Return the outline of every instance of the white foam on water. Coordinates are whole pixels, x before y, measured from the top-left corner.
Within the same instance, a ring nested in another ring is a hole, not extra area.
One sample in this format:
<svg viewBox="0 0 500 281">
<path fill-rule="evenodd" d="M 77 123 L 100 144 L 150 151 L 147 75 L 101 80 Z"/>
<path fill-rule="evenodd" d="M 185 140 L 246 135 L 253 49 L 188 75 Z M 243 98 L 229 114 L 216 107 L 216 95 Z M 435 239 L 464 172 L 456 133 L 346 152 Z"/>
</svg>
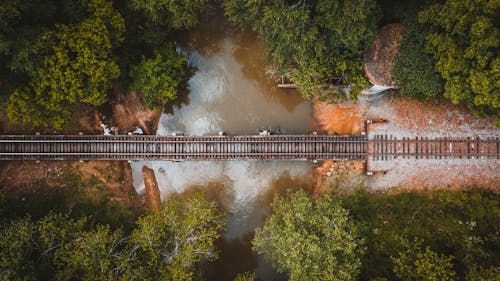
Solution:
<svg viewBox="0 0 500 281">
<path fill-rule="evenodd" d="M 189 62 L 198 69 L 189 82 L 189 104 L 174 109 L 173 114 L 162 114 L 158 126 L 157 135 L 169 135 L 182 133 L 188 135 L 213 135 L 225 130 L 241 132 L 241 128 L 254 131 L 261 126 L 267 126 L 275 122 L 280 123 L 284 120 L 297 120 L 290 123 L 296 124 L 306 119 L 308 103 L 299 105 L 296 111 L 288 109 L 267 97 L 256 98 L 250 95 L 262 95 L 255 82 L 244 78 L 240 64 L 233 57 L 232 43 L 226 40 L 222 52 L 202 56 L 196 52 L 189 52 Z M 204 188 L 215 182 L 224 188 L 221 192 L 230 192 L 227 196 L 230 202 L 225 202 L 228 214 L 227 219 L 227 230 L 223 237 L 227 239 L 238 239 L 253 231 L 257 227 L 261 226 L 269 211 L 268 207 L 262 207 L 263 195 L 271 191 L 273 184 L 280 176 L 287 174 L 293 178 L 304 178 L 311 170 L 311 163 L 302 161 L 189 161 L 181 162 L 159 161 L 145 161 L 131 163 L 134 186 L 139 194 L 144 194 L 144 181 L 141 166 L 146 165 L 154 170 L 163 200 L 171 193 L 182 193 L 193 187 Z M 263 103 L 272 103 L 271 107 L 263 108 Z M 219 192 L 211 188 L 210 192 Z"/>
<path fill-rule="evenodd" d="M 143 164 L 153 169 L 162 195 L 162 200 L 172 193 L 182 193 L 194 186 L 206 186 L 211 182 L 219 182 L 230 188 L 234 200 L 227 206 L 228 216 L 226 238 L 230 239 L 239 238 L 261 225 L 263 219 L 267 214 L 267 209 L 258 208 L 260 196 L 270 190 L 273 182 L 285 173 L 294 178 L 304 178 L 310 170 L 310 164 L 306 162 L 294 161 L 241 161 L 211 162 L 207 161 L 195 162 L 144 161 L 132 164 L 134 180 L 137 192 L 144 192 L 144 184 L 140 170 Z M 136 180 L 136 176 L 142 178 Z"/>
<path fill-rule="evenodd" d="M 111 129 L 108 128 L 108 126 L 101 122 L 100 126 L 103 128 L 103 135 L 111 135 Z"/>
<path fill-rule="evenodd" d="M 181 193 L 193 186 L 206 186 L 211 182 L 222 183 L 229 188 L 235 200 L 227 206 L 229 215 L 226 237 L 231 238 L 239 237 L 251 231 L 261 223 L 264 210 L 259 210 L 256 206 L 259 196 L 271 188 L 272 182 L 285 173 L 293 177 L 304 177 L 310 170 L 311 166 L 308 162 L 290 161 L 238 161 L 218 162 L 208 161 L 200 162 L 196 161 L 190 162 L 149 161 L 132 163 L 134 185 L 139 193 L 144 193 L 144 181 L 142 175 L 142 164 L 154 169 L 163 199 L 171 193 Z M 254 81 L 244 79 L 240 64 L 233 57 L 233 46 L 231 40 L 224 40 L 222 52 L 208 55 L 202 55 L 194 51 L 189 53 L 189 62 L 198 69 L 188 83 L 190 91 L 189 104 L 174 109 L 173 114 L 162 114 L 157 131 L 157 135 L 169 135 L 183 133 L 187 135 L 201 135 L 216 134 L 224 129 L 221 124 L 227 124 L 249 120 L 250 124 L 260 118 L 265 118 L 259 110 L 260 104 L 253 104 L 248 96 L 241 96 L 240 87 L 251 89 L 251 93 L 258 91 Z M 221 114 L 227 114 L 225 104 L 230 99 L 232 106 L 241 106 L 243 110 L 235 112 L 242 113 L 231 117 L 221 118 Z M 285 110 L 276 103 L 276 111 Z"/>
<path fill-rule="evenodd" d="M 144 134 L 143 130 L 139 127 L 136 127 L 134 131 L 131 133 L 136 134 L 140 134 L 140 135 Z"/>
</svg>

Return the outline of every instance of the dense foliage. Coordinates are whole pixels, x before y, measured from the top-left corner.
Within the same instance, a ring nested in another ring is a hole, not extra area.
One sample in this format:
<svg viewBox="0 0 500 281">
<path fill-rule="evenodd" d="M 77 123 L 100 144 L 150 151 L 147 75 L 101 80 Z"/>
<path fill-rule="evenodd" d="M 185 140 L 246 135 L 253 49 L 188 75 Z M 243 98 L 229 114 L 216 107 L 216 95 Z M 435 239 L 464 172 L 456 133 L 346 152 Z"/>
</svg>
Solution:
<svg viewBox="0 0 500 281">
<path fill-rule="evenodd" d="M 144 90 L 149 105 L 160 109 L 167 100 L 175 98 L 186 73 L 185 68 L 186 58 L 175 53 L 171 44 L 167 42 L 169 32 L 176 29 L 190 27 L 196 23 L 200 15 L 209 6 L 203 1 L 130 1 L 125 1 L 83 0 L 51 0 L 47 1 L 29 0 L 27 1 L 5 1 L 0 4 L 0 61 L 4 64 L 0 68 L 2 91 L 4 95 L 9 95 L 8 117 L 11 121 L 28 124 L 37 127 L 52 127 L 59 130 L 68 124 L 78 103 L 96 106 L 101 105 L 108 100 L 109 92 L 115 82 L 119 81 L 125 89 L 131 81 L 136 89 Z"/>
<path fill-rule="evenodd" d="M 416 281 L 420 280 L 437 281 L 450 281 L 455 279 L 455 273 L 452 268 L 452 258 L 447 256 L 435 254 L 428 246 L 423 249 L 418 241 L 413 241 L 412 243 L 403 240 L 403 250 L 399 252 L 397 257 L 392 258 L 393 263 L 394 265 L 393 270 L 396 276 L 401 280 L 412 280 Z"/>
<path fill-rule="evenodd" d="M 362 235 L 366 241 L 367 251 L 362 260 L 361 279 L 368 280 L 378 277 L 383 277 L 389 280 L 416 280 L 444 280 L 455 275 L 462 279 L 469 274 L 476 274 L 476 276 L 500 269 L 498 265 L 500 242 L 497 234 L 500 228 L 496 222 L 500 219 L 500 197 L 496 194 L 478 190 L 466 191 L 456 191 L 443 190 L 439 191 L 419 191 L 398 193 L 391 195 L 372 193 L 362 191 L 346 196 L 338 196 L 344 207 L 350 211 L 353 219 L 360 227 Z M 432 279 L 431 274 L 439 274 L 440 278 Z"/>
<path fill-rule="evenodd" d="M 244 272 L 246 273 L 241 273 L 236 276 L 233 280 L 234 281 L 254 281 L 256 277 L 256 274 L 252 272 Z"/>
<path fill-rule="evenodd" d="M 427 50 L 436 58 L 436 68 L 445 80 L 445 97 L 455 104 L 461 103 L 466 105 L 477 113 L 483 115 L 500 115 L 500 57 L 498 51 L 500 47 L 500 28 L 497 24 L 500 20 L 500 2 L 484 0 L 478 1 L 455 1 L 449 0 L 442 4 L 435 4 L 420 13 L 418 18 L 421 23 L 430 25 L 436 29 L 427 38 Z"/>
<path fill-rule="evenodd" d="M 155 52 L 152 58 L 148 59 L 142 57 L 140 64 L 131 68 L 130 75 L 133 82 L 130 89 L 143 93 L 148 107 L 158 109 L 161 111 L 163 106 L 170 100 L 174 100 L 180 90 L 181 83 L 185 74 L 185 65 L 187 61 L 187 57 L 177 53 L 172 45 L 170 45 L 163 48 L 164 52 Z"/>
<path fill-rule="evenodd" d="M 44 42 L 44 47 L 49 49 L 41 51 L 48 53 L 39 61 L 39 65 L 32 65 L 25 69 L 26 73 L 31 79 L 30 84 L 17 90 L 11 95 L 8 111 L 9 118 L 15 122 L 31 123 L 36 126 L 44 126 L 51 125 L 59 129 L 70 119 L 74 105 L 77 101 L 98 106 L 107 100 L 107 91 L 111 85 L 111 80 L 117 78 L 120 73 L 118 66 L 111 57 L 112 48 L 121 42 L 124 26 L 122 17 L 112 6 L 111 2 L 100 0 L 84 1 L 84 9 L 87 16 L 77 23 L 57 25 L 54 30 L 47 31 L 39 35 L 38 41 Z"/>
<path fill-rule="evenodd" d="M 131 4 L 134 9 L 142 12 L 146 15 L 148 19 L 157 24 L 173 29 L 186 29 L 195 26 L 198 22 L 200 17 L 208 8 L 208 4 L 207 0 L 191 0 L 187 1 L 165 0 L 131 0 Z"/>
<path fill-rule="evenodd" d="M 408 22 L 407 28 L 403 34 L 403 39 L 399 48 L 399 54 L 394 63 L 393 72 L 396 78 L 398 87 L 401 94 L 409 96 L 421 97 L 428 99 L 438 99 L 443 96 L 444 86 L 444 82 L 440 75 L 435 69 L 435 62 L 432 56 L 425 52 L 426 37 L 429 32 L 425 27 L 414 22 Z"/>
<path fill-rule="evenodd" d="M 283 198 L 277 195 L 272 205 L 273 212 L 262 229 L 257 229 L 253 242 L 254 250 L 263 255 L 279 272 L 288 272 L 291 280 L 355 280 L 360 270 L 360 257 L 363 251 L 362 242 L 352 221 L 348 216 L 348 212 L 330 197 L 326 196 L 316 201 L 300 190 Z"/>
<path fill-rule="evenodd" d="M 291 280 L 332 280 L 496 280 L 500 271 L 498 264 L 500 246 L 498 221 L 500 217 L 500 198 L 497 194 L 477 189 L 468 191 L 441 190 L 388 193 L 373 193 L 363 189 L 347 194 L 334 189 L 332 193 L 315 200 L 302 191 L 276 197 L 272 205 L 273 213 L 262 228 L 257 229 L 254 239 L 254 249 L 272 263 L 275 268 L 288 274 Z M 33 193 L 33 197 L 24 194 L 25 200 L 5 200 L 0 192 L 0 280 L 48 280 L 55 277 L 59 280 L 155 280 L 187 280 L 198 279 L 202 274 L 198 266 L 217 257 L 216 241 L 223 228 L 223 215 L 213 204 L 197 194 L 188 199 L 170 196 L 159 212 L 147 214 L 137 219 L 130 217 L 115 218 L 120 209 L 109 205 L 111 201 L 101 194 L 102 202 L 86 203 L 81 195 L 67 193 L 47 201 L 47 194 Z M 236 276 L 235 280 L 255 280 L 255 274 L 248 272 Z M 60 208 L 60 203 L 72 206 L 70 213 L 67 208 Z M 25 218 L 25 212 L 33 215 Z M 123 225 L 130 220 L 132 225 Z"/>
<path fill-rule="evenodd" d="M 436 191 L 418 191 L 390 194 L 368 192 L 363 189 L 347 195 L 335 189 L 332 194 L 323 195 L 320 199 L 312 199 L 303 192 L 290 194 L 286 197 L 276 196 L 272 206 L 273 212 L 261 229 L 257 229 L 254 240 L 254 249 L 272 263 L 278 271 L 287 272 L 291 280 L 440 280 L 488 280 L 500 271 L 498 264 L 500 244 L 498 237 L 499 226 L 496 222 L 500 219 L 500 197 L 496 194 L 479 190 L 463 191 L 440 190 Z"/>
<path fill-rule="evenodd" d="M 282 0 L 264 1 L 248 1 L 226 0 L 224 4 L 225 12 L 229 19 L 237 23 L 242 27 L 252 27 L 269 45 L 267 52 L 271 62 L 283 73 L 294 70 L 290 76 L 291 80 L 299 85 L 299 90 L 305 97 L 309 97 L 320 90 L 322 85 L 335 78 L 340 78 L 347 83 L 354 83 L 361 87 L 364 80 L 362 73 L 363 64 L 362 52 L 370 43 L 376 32 L 376 26 L 379 16 L 379 9 L 375 1 L 371 0 L 339 1 L 324 0 L 291 2 Z M 352 92 L 356 94 L 356 88 Z"/>
<path fill-rule="evenodd" d="M 337 100 L 345 97 L 344 91 L 324 86 L 331 82 L 351 84 L 351 98 L 355 98 L 357 92 L 368 85 L 363 73 L 363 52 L 375 35 L 377 28 L 388 23 L 399 22 L 408 26 L 395 64 L 394 73 L 402 94 L 433 99 L 447 98 L 456 104 L 465 104 L 480 116 L 499 116 L 499 58 L 500 32 L 498 26 L 500 8 L 496 1 L 483 0 L 472 2 L 464 0 L 451 0 L 436 4 L 432 1 L 358 0 L 353 1 L 335 0 L 294 1 L 282 0 L 263 1 L 245 0 L 226 0 L 220 2 L 228 18 L 242 27 L 254 29 L 268 45 L 267 52 L 269 61 L 277 71 L 278 75 L 284 74 L 297 85 L 304 97 L 310 97 L 317 93 Z M 111 88 L 143 91 L 149 106 L 159 109 L 168 101 L 175 98 L 187 79 L 186 58 L 174 52 L 171 42 L 173 32 L 196 27 L 201 16 L 207 14 L 215 4 L 205 0 L 185 1 L 163 0 L 117 0 L 113 1 L 95 0 L 14 0 L 0 2 L 0 69 L 1 101 L 10 100 L 8 114 L 12 121 L 38 126 L 50 126 L 58 129 L 67 125 L 78 104 L 96 106 L 106 102 Z"/>
<path fill-rule="evenodd" d="M 194 276 L 195 266 L 201 262 L 216 259 L 217 253 L 214 245 L 223 227 L 223 214 L 213 204 L 197 194 L 185 201 L 175 196 L 167 200 L 159 211 L 145 215 L 137 220 L 137 224 L 130 234 L 126 233 L 121 229 L 113 229 L 108 225 L 95 224 L 86 216 L 74 220 L 67 215 L 53 213 L 34 221 L 28 217 L 4 222 L 0 231 L 0 280 L 47 280 L 51 279 L 64 280 L 192 280 Z"/>
</svg>

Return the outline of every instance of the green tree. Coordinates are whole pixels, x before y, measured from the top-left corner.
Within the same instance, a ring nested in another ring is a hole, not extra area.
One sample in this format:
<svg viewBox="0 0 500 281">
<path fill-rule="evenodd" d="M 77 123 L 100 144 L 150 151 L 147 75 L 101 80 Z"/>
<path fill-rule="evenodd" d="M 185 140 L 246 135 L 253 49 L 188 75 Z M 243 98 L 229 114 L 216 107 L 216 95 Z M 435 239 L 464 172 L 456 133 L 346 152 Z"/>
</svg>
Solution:
<svg viewBox="0 0 500 281">
<path fill-rule="evenodd" d="M 132 6 L 135 10 L 142 11 L 147 17 L 150 20 L 155 24 L 161 25 L 173 29 L 187 29 L 193 27 L 199 22 L 199 18 L 208 8 L 208 4 L 206 0 L 177 1 L 175 0 L 132 0 L 131 2 Z"/>
<path fill-rule="evenodd" d="M 111 231 L 108 226 L 97 226 L 96 228 L 82 233 L 81 236 L 66 244 L 57 251 L 54 263 L 57 268 L 57 280 L 116 280 L 126 266 L 121 250 L 125 243 L 125 239 L 120 231 Z"/>
<path fill-rule="evenodd" d="M 281 0 L 265 1 L 249 1 L 226 0 L 224 4 L 225 12 L 229 19 L 239 24 L 243 27 L 250 27 L 258 32 L 261 37 L 268 43 L 267 53 L 270 60 L 282 73 L 295 69 L 294 74 L 290 78 L 298 85 L 301 92 L 305 97 L 309 97 L 320 89 L 329 79 L 340 78 L 347 83 L 362 83 L 363 73 L 362 52 L 372 40 L 376 32 L 376 24 L 378 20 L 379 9 L 375 1 L 369 0 L 341 1 L 320 0 L 312 1 L 297 1 L 293 3 Z"/>
<path fill-rule="evenodd" d="M 500 5 L 499 1 L 480 0 L 476 1 L 456 0 L 448 0 L 444 3 L 432 5 L 420 13 L 418 18 L 420 23 L 429 25 L 436 30 L 427 36 L 426 50 L 434 56 L 437 70 L 445 80 L 444 96 L 455 104 L 465 104 L 478 115 L 489 115 L 500 116 L 500 57 L 498 51 L 500 44 L 500 29 L 498 25 L 500 18 Z"/>
<path fill-rule="evenodd" d="M 4 94 L 10 94 L 17 88 L 25 87 L 38 68 L 42 66 L 44 58 L 51 54 L 51 46 L 55 39 L 48 34 L 55 30 L 56 25 L 67 24 L 73 24 L 82 21 L 87 15 L 86 5 L 80 0 L 26 0 L 22 1 L 18 0 L 1 1 L 0 6 L 0 59 L 1 91 Z"/>
<path fill-rule="evenodd" d="M 72 112 L 70 107 L 65 103 L 60 102 L 53 105 L 54 109 L 48 109 L 37 103 L 35 95 L 30 88 L 26 88 L 22 89 L 16 89 L 11 95 L 7 110 L 8 117 L 11 122 L 18 123 L 27 123 L 37 127 L 46 126 L 49 124 L 56 128 L 61 128 L 71 116 Z"/>
<path fill-rule="evenodd" d="M 224 223 L 224 214 L 217 209 L 216 204 L 207 200 L 198 193 L 186 200 L 174 196 L 167 200 L 160 211 L 148 214 L 136 221 L 137 225 L 129 234 L 122 231 L 125 226 L 114 229 L 107 225 L 96 224 L 95 219 L 80 215 L 78 219 L 71 218 L 69 214 L 52 213 L 33 222 L 29 219 L 13 220 L 1 225 L 0 232 L 0 280 L 192 280 L 196 273 L 197 266 L 202 262 L 213 260 L 217 257 L 216 241 L 220 236 Z"/>
<path fill-rule="evenodd" d="M 428 31 L 425 27 L 414 22 L 408 22 L 407 29 L 403 34 L 403 39 L 399 48 L 399 53 L 394 63 L 393 72 L 395 76 L 400 93 L 404 95 L 427 98 L 437 99 L 443 96 L 444 88 L 444 82 L 439 73 L 435 69 L 435 62 L 432 56 L 425 52 L 425 41 Z"/>
<path fill-rule="evenodd" d="M 143 56 L 139 65 L 131 68 L 130 75 L 132 81 L 131 89 L 142 93 L 149 108 L 155 108 L 161 111 L 166 102 L 176 98 L 185 75 L 187 57 L 176 52 L 173 45 L 170 44 L 165 47 L 163 52 L 155 52 L 152 58 L 147 59 Z"/>
<path fill-rule="evenodd" d="M 33 256 L 36 249 L 34 241 L 36 232 L 34 224 L 27 218 L 23 219 L 15 220 L 4 225 L 0 230 L 0 280 L 4 281 L 19 280 L 36 280 L 34 260 L 33 261 Z"/>
<path fill-rule="evenodd" d="M 254 250 L 263 255 L 280 272 L 288 272 L 291 280 L 355 280 L 359 272 L 361 264 L 360 257 L 363 251 L 362 242 L 353 223 L 349 218 L 348 211 L 343 208 L 329 196 L 324 196 L 316 201 L 301 190 L 287 195 L 286 197 L 276 196 L 272 204 L 273 213 L 267 220 L 264 226 L 256 231 L 253 242 Z"/>
<path fill-rule="evenodd" d="M 237 276 L 232 280 L 235 281 L 254 281 L 256 278 L 256 274 L 253 272 L 244 272 L 246 273 L 241 273 L 237 274 Z"/>
<path fill-rule="evenodd" d="M 471 267 L 471 268 L 467 273 L 465 281 L 483 281 L 498 280 L 500 277 L 500 266 L 493 266 L 485 268 L 482 266 L 476 266 L 478 265 Z"/>
<path fill-rule="evenodd" d="M 112 6 L 111 2 L 103 0 L 91 0 L 85 2 L 89 15 L 85 20 L 76 24 L 68 25 L 59 25 L 55 32 L 49 32 L 46 36 L 53 36 L 55 41 L 52 47 L 52 54 L 44 58 L 42 65 L 34 71 L 30 87 L 33 93 L 33 97 L 28 90 L 17 91 L 11 96 L 8 112 L 13 121 L 30 122 L 36 125 L 51 125 L 56 128 L 61 128 L 71 115 L 74 103 L 79 102 L 95 105 L 100 105 L 106 101 L 107 91 L 111 86 L 111 81 L 119 76 L 120 72 L 118 66 L 111 57 L 111 51 L 114 45 L 121 41 L 124 28 L 123 18 Z M 32 116 L 28 116 L 24 113 L 36 113 Z"/>
<path fill-rule="evenodd" d="M 422 241 L 439 255 L 445 254 L 454 257 L 453 264 L 459 279 L 464 279 L 464 273 L 477 265 L 487 268 L 497 265 L 499 243 L 498 236 L 499 226 L 495 222 L 500 219 L 500 198 L 497 194 L 478 189 L 466 191 L 438 190 L 384 193 L 375 193 L 364 190 L 358 191 L 350 195 L 337 195 L 343 206 L 349 210 L 366 242 L 367 250 L 362 259 L 362 271 L 360 276 L 361 280 L 370 280 L 377 277 L 384 277 L 390 280 L 397 280 L 389 257 L 398 257 L 399 253 L 407 251 L 401 241 L 401 236 L 410 241 L 417 240 Z"/>
<path fill-rule="evenodd" d="M 215 203 L 207 201 L 201 194 L 196 194 L 185 202 L 180 197 L 172 196 L 164 203 L 161 209 L 138 219 L 137 226 L 132 233 L 130 239 L 130 256 L 136 257 L 131 266 L 132 274 L 142 280 L 192 280 L 194 266 L 200 262 L 213 260 L 217 258 L 217 251 L 215 247 L 216 240 L 220 237 L 220 233 L 224 226 L 223 215 L 217 208 Z"/>
<path fill-rule="evenodd" d="M 455 273 L 453 270 L 452 257 L 437 254 L 431 250 L 428 246 L 421 250 L 421 242 L 415 240 L 414 242 L 402 241 L 406 248 L 396 257 L 392 258 L 394 266 L 393 270 L 398 278 L 402 280 L 413 281 L 448 281 L 455 280 Z"/>
<path fill-rule="evenodd" d="M 0 73 L 1 93 L 8 97 L 9 94 L 18 87 L 26 85 L 29 80 L 30 75 L 34 73 L 36 68 L 40 66 L 44 58 L 50 51 L 50 42 L 51 38 L 42 35 L 50 30 L 60 17 L 56 14 L 57 10 L 52 0 L 45 1 L 41 0 L 29 0 L 25 1 L 14 0 L 0 2 Z"/>
</svg>

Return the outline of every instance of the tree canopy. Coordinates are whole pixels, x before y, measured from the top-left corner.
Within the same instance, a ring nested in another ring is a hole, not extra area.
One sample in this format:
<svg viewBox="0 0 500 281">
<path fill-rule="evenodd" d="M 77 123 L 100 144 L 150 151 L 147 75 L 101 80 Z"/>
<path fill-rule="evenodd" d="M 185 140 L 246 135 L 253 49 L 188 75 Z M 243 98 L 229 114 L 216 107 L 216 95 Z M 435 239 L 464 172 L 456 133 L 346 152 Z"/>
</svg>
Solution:
<svg viewBox="0 0 500 281">
<path fill-rule="evenodd" d="M 116 46 L 123 40 L 122 35 L 124 28 L 123 18 L 112 6 L 112 2 L 101 0 L 84 1 L 88 15 L 83 21 L 74 24 L 58 25 L 54 31 L 48 31 L 40 36 L 50 39 L 50 54 L 44 57 L 40 65 L 35 68 L 34 72 L 30 73 L 31 81 L 28 86 L 18 90 L 11 95 L 8 111 L 9 118 L 15 122 L 21 122 L 32 123 L 36 126 L 44 126 L 51 125 L 56 128 L 62 128 L 71 116 L 75 102 L 79 102 L 94 105 L 100 105 L 107 100 L 107 92 L 111 85 L 111 81 L 120 75 L 120 69 L 111 56 L 112 47 Z"/>
<path fill-rule="evenodd" d="M 454 276 L 453 270 L 459 279 L 463 279 L 467 274 L 478 276 L 490 274 L 497 268 L 498 252 L 500 246 L 496 233 L 499 225 L 495 223 L 500 217 L 500 198 L 497 194 L 476 189 L 469 191 L 436 190 L 397 192 L 393 194 L 373 193 L 361 190 L 350 195 L 337 195 L 337 200 L 342 201 L 342 206 L 350 211 L 352 218 L 359 226 L 360 234 L 366 241 L 367 250 L 362 260 L 361 280 L 370 280 L 380 277 L 388 280 L 425 280 L 424 275 L 440 274 L 442 278 Z M 412 276 L 411 279 L 403 276 Z"/>
<path fill-rule="evenodd" d="M 152 58 L 147 59 L 143 56 L 139 65 L 131 67 L 130 75 L 132 82 L 130 89 L 143 93 L 147 104 L 149 108 L 155 108 L 161 111 L 163 106 L 170 100 L 175 99 L 181 87 L 181 82 L 184 80 L 187 57 L 176 52 L 172 44 L 162 48 L 163 52 L 156 51 Z"/>
<path fill-rule="evenodd" d="M 283 0 L 263 1 L 248 1 L 226 0 L 224 4 L 225 12 L 229 19 L 239 24 L 243 27 L 250 27 L 257 32 L 269 45 L 267 52 L 270 60 L 283 74 L 291 69 L 295 70 L 290 78 L 299 85 L 299 90 L 304 96 L 309 97 L 320 89 L 328 80 L 340 77 L 347 83 L 363 84 L 363 69 L 362 52 L 371 42 L 376 32 L 376 25 L 379 18 L 379 9 L 376 2 L 371 0 L 339 1 L 322 0 L 310 1 L 299 1 L 292 3 Z"/>
<path fill-rule="evenodd" d="M 175 196 L 167 200 L 159 211 L 145 215 L 138 220 L 135 227 L 129 235 L 120 229 L 113 229 L 108 225 L 96 224 L 85 216 L 78 219 L 71 218 L 67 215 L 52 213 L 36 221 L 26 218 L 11 220 L 0 228 L 0 280 L 46 280 L 50 279 L 63 280 L 192 280 L 194 276 L 195 266 L 201 262 L 218 258 L 214 243 L 219 237 L 224 224 L 223 215 L 214 203 L 208 201 L 198 193 L 185 201 Z"/>
<path fill-rule="evenodd" d="M 195 26 L 198 22 L 200 17 L 208 8 L 208 4 L 207 0 L 193 0 L 187 1 L 165 0 L 131 0 L 131 4 L 133 8 L 144 13 L 147 17 L 150 20 L 154 23 L 160 25 L 173 29 L 186 29 Z"/>
<path fill-rule="evenodd" d="M 394 271 L 397 277 L 402 280 L 415 281 L 423 280 L 430 281 L 450 281 L 455 280 L 455 273 L 453 269 L 452 258 L 444 255 L 440 255 L 431 250 L 428 246 L 421 250 L 421 242 L 417 241 L 408 242 L 403 240 L 404 250 L 398 253 L 398 256 L 392 258 L 394 265 Z"/>
<path fill-rule="evenodd" d="M 393 72 L 396 78 L 396 83 L 402 95 L 420 97 L 430 99 L 438 99 L 443 97 L 444 87 L 444 82 L 441 76 L 435 69 L 435 62 L 432 56 L 425 52 L 426 37 L 429 31 L 426 27 L 415 22 L 409 21 L 406 29 L 403 34 L 403 39 L 399 48 L 399 53 L 394 63 Z"/>
<path fill-rule="evenodd" d="M 444 96 L 455 104 L 465 104 L 476 113 L 480 115 L 500 115 L 500 65 L 500 58 L 499 54 L 500 42 L 500 29 L 498 25 L 500 18 L 500 3 L 496 1 L 480 0 L 476 1 L 454 0 L 448 0 L 441 4 L 434 4 L 419 13 L 418 18 L 420 23 L 429 25 L 434 29 L 426 38 L 426 50 L 433 55 L 436 61 L 436 69 L 445 80 L 444 91 Z"/>
<path fill-rule="evenodd" d="M 356 280 L 361 264 L 360 257 L 363 253 L 362 242 L 353 223 L 348 216 L 348 211 L 343 208 L 329 196 L 324 196 L 316 201 L 300 190 L 285 197 L 276 196 L 272 204 L 273 213 L 267 220 L 264 226 L 256 231 L 253 242 L 254 250 L 263 255 L 266 260 L 270 261 L 279 272 L 287 272 L 292 280 Z"/>
<path fill-rule="evenodd" d="M 215 247 L 215 243 L 224 227 L 223 215 L 216 207 L 215 203 L 207 201 L 200 194 L 196 194 L 185 202 L 180 198 L 175 196 L 169 199 L 158 212 L 153 213 L 138 220 L 136 229 L 131 233 L 130 240 L 131 250 L 137 258 L 133 266 L 134 274 L 149 280 L 192 280 L 194 266 L 203 261 L 210 261 L 216 259 L 218 255 Z"/>
<path fill-rule="evenodd" d="M 4 281 L 13 280 L 35 280 L 34 271 L 34 263 L 32 259 L 33 253 L 35 250 L 34 241 L 35 227 L 29 219 L 23 219 L 10 222 L 0 228 L 0 280 Z"/>
</svg>

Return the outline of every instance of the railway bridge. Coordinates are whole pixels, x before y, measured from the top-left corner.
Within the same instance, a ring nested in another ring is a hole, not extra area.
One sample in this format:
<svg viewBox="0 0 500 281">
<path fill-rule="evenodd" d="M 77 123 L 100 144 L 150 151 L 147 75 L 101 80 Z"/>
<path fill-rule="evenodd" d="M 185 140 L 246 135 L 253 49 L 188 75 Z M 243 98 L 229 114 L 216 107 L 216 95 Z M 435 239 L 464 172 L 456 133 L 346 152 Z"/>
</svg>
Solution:
<svg viewBox="0 0 500 281">
<path fill-rule="evenodd" d="M 260 136 L 152 136 L 148 135 L 88 136 L 74 135 L 70 136 L 54 135 L 0 135 L 0 160 L 165 160 L 178 161 L 201 160 L 257 160 L 290 159 L 323 160 L 327 159 L 340 160 L 387 160 L 403 158 L 424 159 L 500 159 L 500 142 L 499 138 L 410 138 L 397 138 L 387 135 L 374 135 L 369 138 L 365 135 L 282 135 Z"/>
</svg>

